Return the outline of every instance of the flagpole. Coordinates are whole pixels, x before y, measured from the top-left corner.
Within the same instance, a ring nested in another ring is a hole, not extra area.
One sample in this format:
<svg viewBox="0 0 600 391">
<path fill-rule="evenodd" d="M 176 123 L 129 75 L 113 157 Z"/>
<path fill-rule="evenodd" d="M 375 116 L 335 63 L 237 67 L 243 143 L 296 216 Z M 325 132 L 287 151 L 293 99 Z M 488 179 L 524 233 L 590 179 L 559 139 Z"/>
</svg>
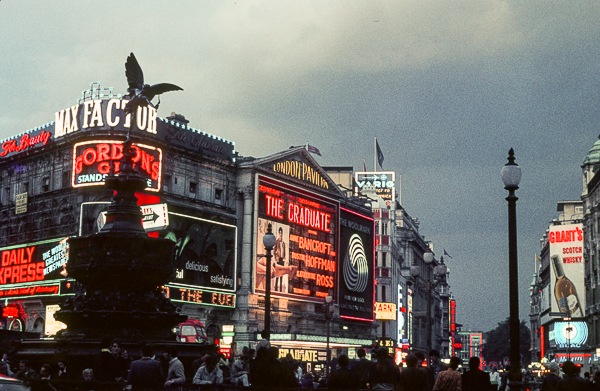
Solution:
<svg viewBox="0 0 600 391">
<path fill-rule="evenodd" d="M 376 142 L 376 137 L 375 135 L 374 142 L 374 172 L 378 171 L 377 170 L 377 154 L 376 148 L 377 140 Z"/>
</svg>

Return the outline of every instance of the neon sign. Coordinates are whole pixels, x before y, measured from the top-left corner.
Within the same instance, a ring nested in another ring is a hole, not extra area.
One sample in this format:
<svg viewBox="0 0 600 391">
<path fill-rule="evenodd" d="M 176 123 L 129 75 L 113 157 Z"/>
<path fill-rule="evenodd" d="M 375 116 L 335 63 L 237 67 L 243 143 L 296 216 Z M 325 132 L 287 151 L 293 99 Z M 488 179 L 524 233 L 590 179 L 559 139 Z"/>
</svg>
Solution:
<svg viewBox="0 0 600 391">
<path fill-rule="evenodd" d="M 184 287 L 179 287 L 168 285 L 163 288 L 163 292 L 167 298 L 173 301 L 187 303 L 209 305 L 223 307 L 234 308 L 236 301 L 236 295 L 229 293 L 212 291 L 200 289 L 196 289 Z"/>
<path fill-rule="evenodd" d="M 39 134 L 32 137 L 27 133 L 22 135 L 18 143 L 15 139 L 5 141 L 2 145 L 2 150 L 0 153 L 0 157 L 3 157 L 10 153 L 19 152 L 28 148 L 36 146 L 37 144 L 46 145 L 51 135 L 51 133 L 44 130 Z"/>
<path fill-rule="evenodd" d="M 121 141 L 109 140 L 95 140 L 75 143 L 73 153 L 73 165 L 72 186 L 76 188 L 78 187 L 102 185 L 108 175 L 114 174 L 118 174 L 120 170 L 120 161 L 123 156 L 123 146 Z M 148 145 L 133 143 L 132 148 L 136 154 L 132 158 L 134 169 L 146 176 L 147 184 L 146 191 L 159 191 L 161 180 L 162 150 Z"/>
<path fill-rule="evenodd" d="M 373 311 L 375 290 L 374 273 L 374 219 L 340 207 L 339 230 L 340 244 L 339 251 L 340 267 L 339 282 L 339 295 L 340 317 L 358 320 L 373 321 L 374 317 Z"/>
<path fill-rule="evenodd" d="M 262 239 L 270 222 L 272 226 L 272 230 L 276 237 L 276 245 L 272 252 L 271 295 L 316 302 L 320 302 L 328 295 L 334 296 L 336 289 L 336 273 L 338 269 L 337 237 L 339 206 L 334 202 L 328 199 L 265 177 L 260 177 L 258 183 L 258 230 L 256 239 L 255 292 L 263 293 L 265 289 L 266 273 L 266 259 Z"/>
<path fill-rule="evenodd" d="M 80 105 L 74 106 L 55 113 L 55 138 L 60 138 L 64 136 L 78 131 L 81 129 L 110 127 L 114 128 L 118 127 L 128 129 L 132 127 L 132 121 L 131 114 L 125 114 L 123 110 L 129 100 L 113 99 L 110 100 L 93 100 L 87 101 Z M 136 128 L 140 130 L 144 130 L 149 133 L 156 134 L 157 120 L 157 116 L 156 109 L 150 105 L 143 107 L 138 107 L 136 114 L 135 123 Z"/>
<path fill-rule="evenodd" d="M 64 268 L 68 259 L 68 238 L 65 238 L 8 247 L 0 249 L 0 285 L 15 284 L 24 284 L 49 280 L 59 278 L 66 276 L 66 271 Z"/>
</svg>

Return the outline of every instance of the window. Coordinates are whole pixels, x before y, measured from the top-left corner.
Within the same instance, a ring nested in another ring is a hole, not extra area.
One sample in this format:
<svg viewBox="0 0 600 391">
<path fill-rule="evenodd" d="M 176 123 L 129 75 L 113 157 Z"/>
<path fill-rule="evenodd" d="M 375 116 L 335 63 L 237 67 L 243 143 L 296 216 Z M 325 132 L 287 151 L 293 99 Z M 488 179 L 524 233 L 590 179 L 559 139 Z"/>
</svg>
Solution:
<svg viewBox="0 0 600 391">
<path fill-rule="evenodd" d="M 70 172 L 68 171 L 64 171 L 62 174 L 62 188 L 66 188 L 69 187 L 70 177 Z"/>
<path fill-rule="evenodd" d="M 28 193 L 29 183 L 27 182 L 23 182 L 23 193 Z"/>
<path fill-rule="evenodd" d="M 196 191 L 197 183 L 195 182 L 190 182 L 189 188 L 189 192 L 192 193 L 196 193 Z"/>
<path fill-rule="evenodd" d="M 221 200 L 222 196 L 222 191 L 224 190 L 220 189 L 215 189 L 215 200 Z"/>
<path fill-rule="evenodd" d="M 375 233 L 376 235 L 379 234 L 379 221 L 376 221 L 375 224 Z"/>
<path fill-rule="evenodd" d="M 378 266 L 380 266 L 378 262 L 378 257 L 379 259 L 378 254 L 378 253 L 379 252 L 375 251 L 375 264 Z"/>
<path fill-rule="evenodd" d="M 169 192 L 170 188 L 171 181 L 171 177 L 170 175 L 166 175 L 164 176 L 163 187 L 163 191 Z"/>
<path fill-rule="evenodd" d="M 388 224 L 387 222 L 383 222 L 382 225 L 382 233 L 380 234 L 384 235 L 388 235 Z"/>
<path fill-rule="evenodd" d="M 48 177 L 44 177 L 42 181 L 42 191 L 45 192 L 49 191 L 50 178 Z"/>
<path fill-rule="evenodd" d="M 383 267 L 387 267 L 387 254 L 386 252 L 382 252 L 382 265 Z"/>
</svg>

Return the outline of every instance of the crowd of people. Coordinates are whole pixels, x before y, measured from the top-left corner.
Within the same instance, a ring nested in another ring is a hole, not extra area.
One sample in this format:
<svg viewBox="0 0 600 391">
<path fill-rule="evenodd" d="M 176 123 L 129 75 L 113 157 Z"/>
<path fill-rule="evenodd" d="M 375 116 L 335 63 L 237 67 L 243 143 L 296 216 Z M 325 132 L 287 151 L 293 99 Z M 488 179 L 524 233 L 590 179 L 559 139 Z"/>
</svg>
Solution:
<svg viewBox="0 0 600 391">
<path fill-rule="evenodd" d="M 396 364 L 386 348 L 371 350 L 371 359 L 367 359 L 365 349 L 357 349 L 357 359 L 351 361 L 346 354 L 333 359 L 330 376 L 326 378 L 322 372 L 303 372 L 302 367 L 290 354 L 280 359 L 279 349 L 273 346 L 265 339 L 257 346 L 257 350 L 244 348 L 241 354 L 231 361 L 226 360 L 222 354 L 210 353 L 196 359 L 192 364 L 193 378 L 186 378 L 184 364 L 179 360 L 176 345 L 168 346 L 158 351 L 151 345 L 142 346 L 141 359 L 133 360 L 117 341 L 105 339 L 93 365 L 79 373 L 72 373 L 65 361 L 61 359 L 53 365 L 43 364 L 37 373 L 26 359 L 13 363 L 5 353 L 0 361 L 0 374 L 20 379 L 34 391 L 93 391 L 102 390 L 97 384 L 113 384 L 132 391 L 162 391 L 188 384 L 201 385 L 215 385 L 228 384 L 245 387 L 326 389 L 343 390 L 362 389 L 408 391 L 508 391 L 508 370 L 501 375 L 493 367 L 489 373 L 480 369 L 480 358 L 472 357 L 469 361 L 469 368 L 459 368 L 461 360 L 453 356 L 447 366 L 442 364 L 436 351 L 430 353 L 431 365 L 427 367 L 423 353 L 409 354 L 405 360 L 406 366 Z M 600 391 L 600 372 L 592 376 L 580 376 L 579 367 L 570 362 L 562 364 L 562 377 L 559 364 L 549 364 L 550 373 L 543 380 L 540 391 Z M 52 382 L 51 380 L 76 380 L 71 387 L 68 382 Z"/>
</svg>

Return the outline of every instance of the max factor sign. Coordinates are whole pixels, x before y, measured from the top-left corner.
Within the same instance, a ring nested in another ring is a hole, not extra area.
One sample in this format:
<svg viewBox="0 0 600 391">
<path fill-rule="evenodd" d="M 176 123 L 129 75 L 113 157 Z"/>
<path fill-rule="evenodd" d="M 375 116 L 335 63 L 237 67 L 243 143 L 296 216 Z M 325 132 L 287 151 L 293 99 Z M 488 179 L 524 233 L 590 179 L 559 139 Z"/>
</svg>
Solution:
<svg viewBox="0 0 600 391">
<path fill-rule="evenodd" d="M 132 126 L 132 114 L 127 114 L 123 111 L 126 105 L 130 101 L 122 99 L 112 99 L 108 100 L 91 100 L 55 113 L 55 138 L 57 139 L 66 135 L 77 132 L 84 129 L 109 127 L 108 128 L 130 129 Z M 149 133 L 156 134 L 157 122 L 157 116 L 156 109 L 151 106 L 137 107 L 135 121 L 135 125 L 138 129 Z"/>
</svg>

